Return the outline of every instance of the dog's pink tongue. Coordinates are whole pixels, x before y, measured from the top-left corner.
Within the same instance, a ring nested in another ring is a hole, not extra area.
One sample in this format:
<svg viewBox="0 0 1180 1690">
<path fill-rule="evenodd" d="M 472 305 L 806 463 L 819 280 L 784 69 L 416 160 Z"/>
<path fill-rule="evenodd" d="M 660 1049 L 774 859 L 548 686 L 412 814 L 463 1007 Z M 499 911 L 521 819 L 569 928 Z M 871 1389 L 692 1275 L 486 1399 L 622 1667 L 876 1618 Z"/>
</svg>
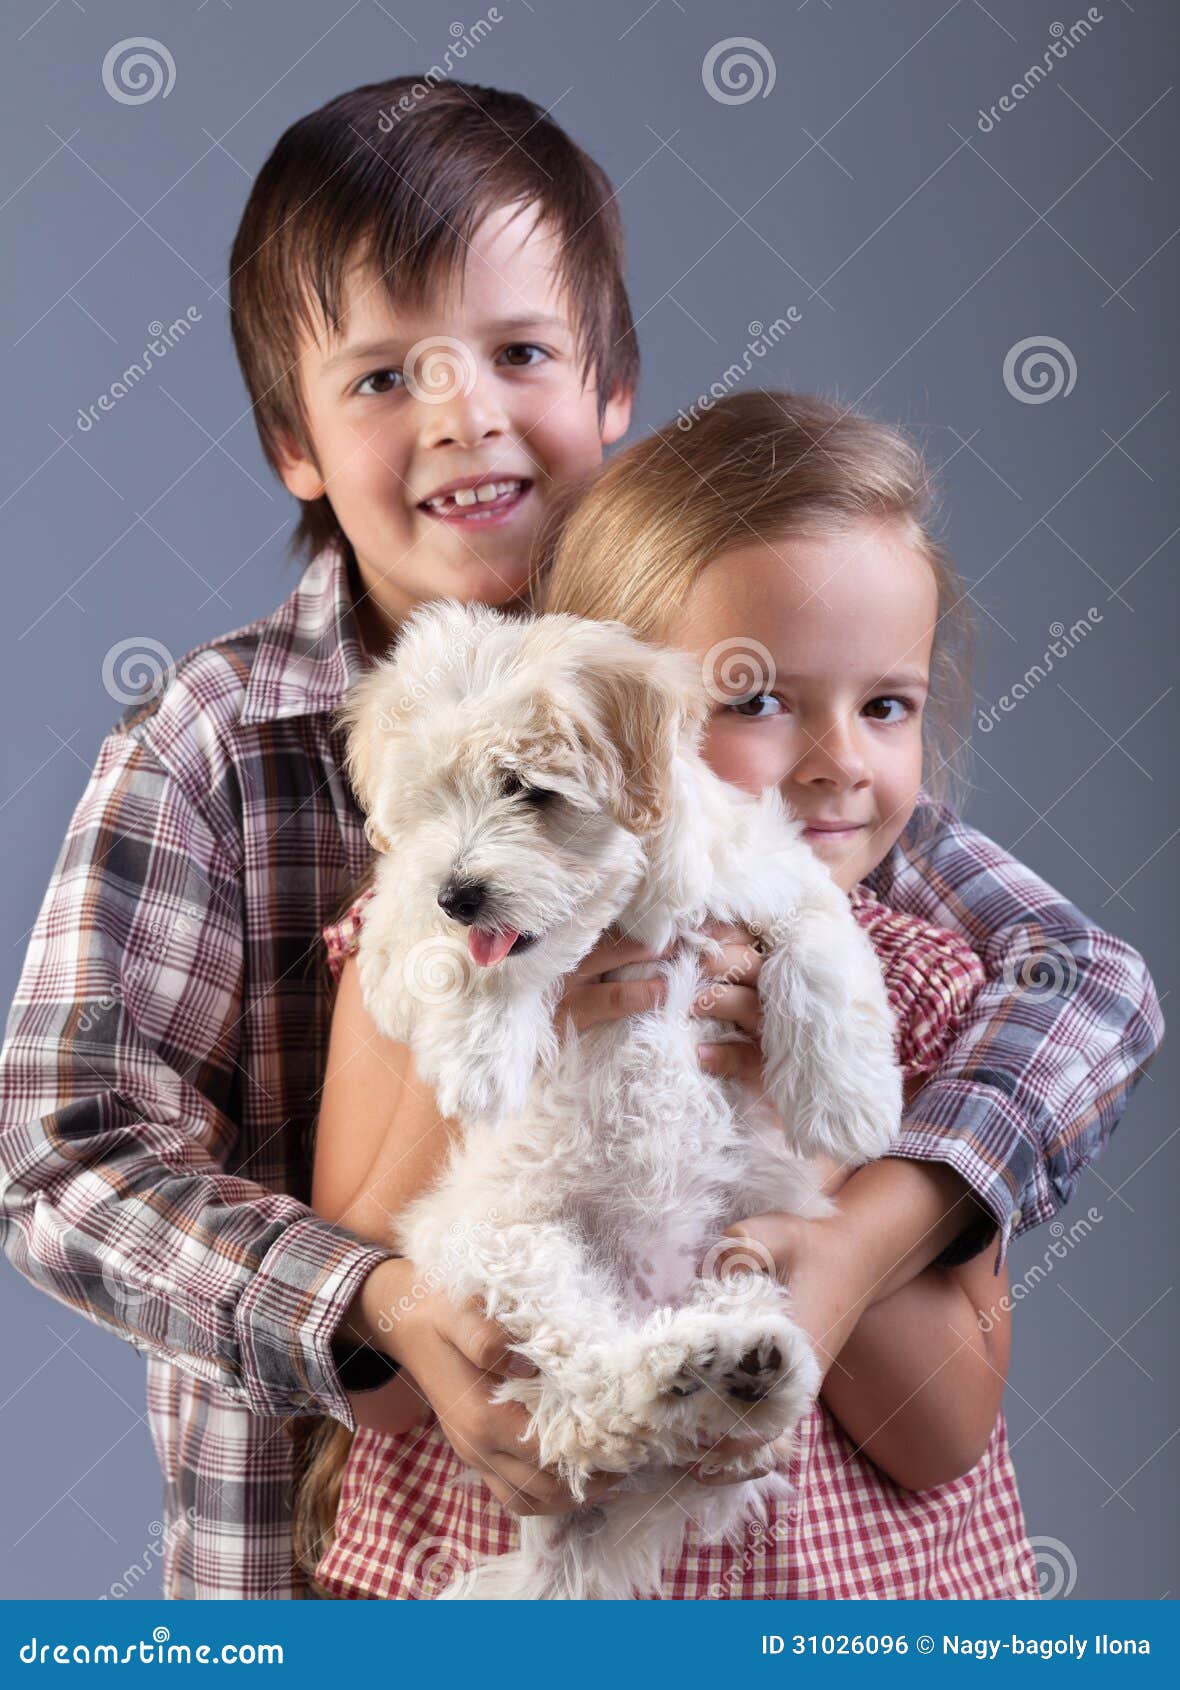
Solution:
<svg viewBox="0 0 1180 1690">
<path fill-rule="evenodd" d="M 495 965 L 504 959 L 519 936 L 517 931 L 511 929 L 501 933 L 472 927 L 469 934 L 469 948 L 471 957 L 478 966 L 485 967 Z"/>
</svg>

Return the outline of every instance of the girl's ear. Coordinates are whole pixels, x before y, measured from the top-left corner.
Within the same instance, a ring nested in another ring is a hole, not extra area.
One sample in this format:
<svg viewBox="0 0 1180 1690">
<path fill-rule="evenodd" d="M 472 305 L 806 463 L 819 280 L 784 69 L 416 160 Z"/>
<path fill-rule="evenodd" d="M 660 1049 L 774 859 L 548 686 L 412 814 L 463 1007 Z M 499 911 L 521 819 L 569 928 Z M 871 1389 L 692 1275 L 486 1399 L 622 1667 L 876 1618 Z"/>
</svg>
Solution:
<svg viewBox="0 0 1180 1690">
<path fill-rule="evenodd" d="M 708 701 L 698 666 L 688 654 L 647 646 L 626 633 L 601 662 L 589 664 L 582 678 L 594 701 L 603 730 L 618 764 L 611 809 L 621 825 L 641 836 L 657 831 L 667 821 L 673 798 L 672 764 L 686 739 L 695 747 L 707 714 Z"/>
</svg>

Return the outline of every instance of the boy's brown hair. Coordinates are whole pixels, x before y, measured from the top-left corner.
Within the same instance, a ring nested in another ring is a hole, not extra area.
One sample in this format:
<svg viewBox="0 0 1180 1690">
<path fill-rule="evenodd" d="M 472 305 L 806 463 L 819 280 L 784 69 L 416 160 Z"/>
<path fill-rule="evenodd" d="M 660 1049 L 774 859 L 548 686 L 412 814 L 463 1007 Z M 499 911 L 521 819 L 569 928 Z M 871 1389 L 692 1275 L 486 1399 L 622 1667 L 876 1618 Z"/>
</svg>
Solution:
<svg viewBox="0 0 1180 1690">
<path fill-rule="evenodd" d="M 351 89 L 287 128 L 255 179 L 234 241 L 230 264 L 231 329 L 265 456 L 277 473 L 281 436 L 315 459 L 296 362 L 305 334 L 339 333 L 346 273 L 358 260 L 369 266 L 395 308 L 418 306 L 463 271 L 468 242 L 488 213 L 510 206 L 528 207 L 560 243 L 560 269 L 579 343 L 582 379 L 597 382 L 600 413 L 614 387 L 634 388 L 638 375 L 638 347 L 625 285 L 622 224 L 611 184 L 602 169 L 529 99 L 516 93 L 452 81 L 431 83 L 404 77 Z M 303 504 L 290 550 L 310 558 L 329 540 L 345 540 L 327 495 Z"/>
</svg>

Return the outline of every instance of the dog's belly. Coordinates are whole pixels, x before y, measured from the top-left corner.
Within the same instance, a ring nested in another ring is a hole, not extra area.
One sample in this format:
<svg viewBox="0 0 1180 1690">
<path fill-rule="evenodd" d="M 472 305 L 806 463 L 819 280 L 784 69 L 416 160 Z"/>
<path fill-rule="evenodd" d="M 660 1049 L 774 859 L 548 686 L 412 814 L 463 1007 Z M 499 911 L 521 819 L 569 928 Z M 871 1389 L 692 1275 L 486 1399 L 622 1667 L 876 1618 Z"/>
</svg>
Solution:
<svg viewBox="0 0 1180 1690">
<path fill-rule="evenodd" d="M 621 1303 L 636 1311 L 683 1302 L 705 1258 L 735 1214 L 736 1195 L 745 1182 L 752 1145 L 750 1130 L 735 1108 L 737 1088 L 703 1072 L 696 1055 L 696 1044 L 719 1024 L 688 1014 L 700 979 L 696 957 L 689 953 L 658 966 L 668 980 L 667 1002 L 658 1009 L 590 1029 L 566 1052 L 562 1082 L 548 1096 L 559 1117 L 580 1116 L 575 1163 L 564 1168 L 569 1198 L 567 1216 L 608 1269 Z M 635 965 L 648 974 L 658 965 Z"/>
</svg>

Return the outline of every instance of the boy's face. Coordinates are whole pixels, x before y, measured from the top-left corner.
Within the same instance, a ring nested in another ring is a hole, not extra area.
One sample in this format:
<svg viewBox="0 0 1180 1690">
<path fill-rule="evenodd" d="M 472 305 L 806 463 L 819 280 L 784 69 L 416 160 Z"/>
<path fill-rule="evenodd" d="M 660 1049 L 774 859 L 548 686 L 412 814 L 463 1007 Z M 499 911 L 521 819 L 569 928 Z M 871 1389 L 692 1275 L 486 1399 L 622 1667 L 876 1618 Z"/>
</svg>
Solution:
<svg viewBox="0 0 1180 1690">
<path fill-rule="evenodd" d="M 504 606 L 527 586 L 537 533 L 558 485 L 594 471 L 604 448 L 624 434 L 630 419 L 631 394 L 613 394 L 599 423 L 596 388 L 581 386 L 575 334 L 555 264 L 556 240 L 533 221 L 506 208 L 489 216 L 470 243 L 461 290 L 455 283 L 423 310 L 393 310 L 372 269 L 359 265 L 350 272 L 340 335 L 304 342 L 300 370 L 315 460 L 291 450 L 282 465 L 283 482 L 300 499 L 326 496 L 355 551 L 368 602 L 362 626 L 385 637 L 416 604 L 440 597 Z M 426 505 L 445 489 L 476 480 L 517 483 L 491 501 Z"/>
</svg>

